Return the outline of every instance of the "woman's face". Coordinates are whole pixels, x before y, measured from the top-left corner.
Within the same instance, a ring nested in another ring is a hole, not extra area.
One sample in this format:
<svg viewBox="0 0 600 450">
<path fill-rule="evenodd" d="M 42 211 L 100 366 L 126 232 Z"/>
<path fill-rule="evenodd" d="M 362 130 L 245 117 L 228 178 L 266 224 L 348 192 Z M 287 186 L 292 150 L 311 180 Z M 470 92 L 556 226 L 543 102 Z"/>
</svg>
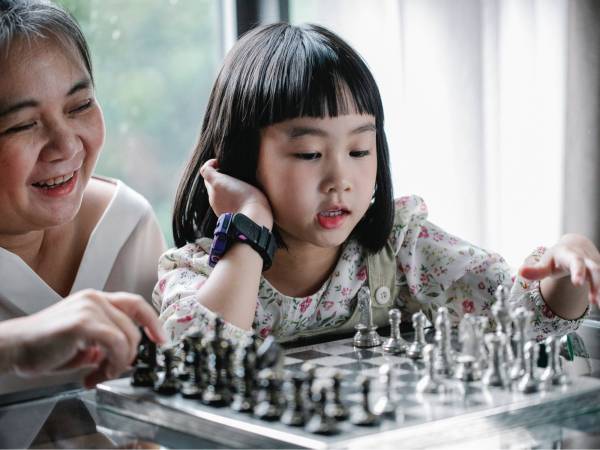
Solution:
<svg viewBox="0 0 600 450">
<path fill-rule="evenodd" d="M 68 49 L 50 39 L 45 40 L 37 39 L 30 43 L 16 42 L 6 57 L 0 59 L 0 234 L 18 234 L 45 229 L 67 223 L 75 217 L 80 208 L 85 188 L 93 171 L 104 137 L 104 124 L 101 109 L 96 102 L 90 76 L 76 49 Z"/>
</svg>

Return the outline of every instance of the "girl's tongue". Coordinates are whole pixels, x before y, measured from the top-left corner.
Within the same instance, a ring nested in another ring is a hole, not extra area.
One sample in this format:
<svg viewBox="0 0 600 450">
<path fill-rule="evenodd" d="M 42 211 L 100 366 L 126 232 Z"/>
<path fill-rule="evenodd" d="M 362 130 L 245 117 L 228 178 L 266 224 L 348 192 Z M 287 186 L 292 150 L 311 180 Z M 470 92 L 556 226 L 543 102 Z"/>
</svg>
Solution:
<svg viewBox="0 0 600 450">
<path fill-rule="evenodd" d="M 344 221 L 347 215 L 347 212 L 340 210 L 333 211 L 325 211 L 318 214 L 317 216 L 320 226 L 326 229 L 334 229 L 339 227 Z"/>
</svg>

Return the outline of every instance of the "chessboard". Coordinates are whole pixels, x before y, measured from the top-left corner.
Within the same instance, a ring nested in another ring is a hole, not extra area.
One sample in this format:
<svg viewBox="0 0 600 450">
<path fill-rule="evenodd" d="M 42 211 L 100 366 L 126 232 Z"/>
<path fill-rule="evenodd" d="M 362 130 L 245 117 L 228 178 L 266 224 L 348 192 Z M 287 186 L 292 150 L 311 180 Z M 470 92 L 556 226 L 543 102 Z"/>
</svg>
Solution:
<svg viewBox="0 0 600 450">
<path fill-rule="evenodd" d="M 98 407 L 126 416 L 210 440 L 217 446 L 232 448 L 365 448 L 397 445 L 416 448 L 458 444 L 466 439 L 482 438 L 501 431 L 540 424 L 597 410 L 600 396 L 600 380 L 587 377 L 573 377 L 568 384 L 526 394 L 516 389 L 485 386 L 479 381 L 467 383 L 452 379 L 444 381 L 446 388 L 442 394 L 421 393 L 415 388 L 425 373 L 424 362 L 384 352 L 382 346 L 363 349 L 356 348 L 351 338 L 283 350 L 283 372 L 287 374 L 305 374 L 307 365 L 312 366 L 316 384 L 329 382 L 336 372 L 341 380 L 340 397 L 349 410 L 364 407 L 364 392 L 361 388 L 361 380 L 369 379 L 371 383 L 367 396 L 368 408 L 375 410 L 383 397 L 394 404 L 393 411 L 379 414 L 369 426 L 359 426 L 346 419 L 336 422 L 335 430 L 327 434 L 315 434 L 302 427 L 289 426 L 277 420 L 264 421 L 249 413 L 237 412 L 226 406 L 208 406 L 197 400 L 185 399 L 181 395 L 161 396 L 149 388 L 131 386 L 130 379 L 124 378 L 103 383 L 97 387 L 96 398 Z M 382 367 L 386 367 L 391 380 L 389 384 L 382 382 Z M 290 397 L 289 387 L 283 383 L 282 397 Z"/>
</svg>

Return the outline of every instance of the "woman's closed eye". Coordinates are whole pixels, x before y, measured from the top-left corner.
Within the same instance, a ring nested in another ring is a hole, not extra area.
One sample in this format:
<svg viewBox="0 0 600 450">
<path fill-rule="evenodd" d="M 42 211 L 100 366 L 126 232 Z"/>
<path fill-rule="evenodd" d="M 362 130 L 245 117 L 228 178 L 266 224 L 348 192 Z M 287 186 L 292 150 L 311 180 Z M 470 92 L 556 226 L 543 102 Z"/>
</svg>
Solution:
<svg viewBox="0 0 600 450">
<path fill-rule="evenodd" d="M 38 121 L 31 121 L 33 122 L 29 122 L 15 126 L 9 128 L 2 132 L 2 134 L 8 135 L 13 134 L 15 134 L 29 130 L 36 126 L 37 122 Z"/>
<path fill-rule="evenodd" d="M 87 110 L 94 104 L 94 100 L 92 99 L 88 99 L 84 101 L 84 102 L 73 109 L 69 111 L 69 114 L 75 114 L 86 111 Z"/>
</svg>

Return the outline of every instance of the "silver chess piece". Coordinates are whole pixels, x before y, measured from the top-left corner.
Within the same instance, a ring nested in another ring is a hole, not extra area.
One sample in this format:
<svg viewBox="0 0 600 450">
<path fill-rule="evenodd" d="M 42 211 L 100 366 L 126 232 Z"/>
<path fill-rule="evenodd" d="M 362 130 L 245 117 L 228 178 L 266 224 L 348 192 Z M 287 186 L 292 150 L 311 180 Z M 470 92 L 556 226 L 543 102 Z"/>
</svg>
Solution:
<svg viewBox="0 0 600 450">
<path fill-rule="evenodd" d="M 545 341 L 545 345 L 548 358 L 548 365 L 541 376 L 541 380 L 550 385 L 561 386 L 569 384 L 570 382 L 569 376 L 563 371 L 560 361 L 559 345 L 560 341 L 553 336 L 549 336 Z"/>
<path fill-rule="evenodd" d="M 445 306 L 438 308 L 435 320 L 435 341 L 437 349 L 437 356 L 435 362 L 435 370 L 441 375 L 447 377 L 451 377 L 453 374 L 454 353 L 451 347 L 451 327 L 448 310 Z"/>
<path fill-rule="evenodd" d="M 470 355 L 461 354 L 456 357 L 456 362 L 454 372 L 454 378 L 455 378 L 464 382 L 471 382 L 478 381 L 482 378 L 482 374 L 479 362 L 474 356 Z"/>
<path fill-rule="evenodd" d="M 426 344 L 424 330 L 425 324 L 427 320 L 423 312 L 419 311 L 412 316 L 412 322 L 414 330 L 414 341 L 410 343 L 407 349 L 407 356 L 413 359 L 423 359 L 423 350 Z"/>
<path fill-rule="evenodd" d="M 392 383 L 393 379 L 391 366 L 389 364 L 385 364 L 379 367 L 379 380 L 383 388 L 383 393 L 377 400 L 373 408 L 373 412 L 378 415 L 389 416 L 387 417 L 395 418 L 396 409 L 396 405 L 392 397 L 392 390 L 393 392 Z"/>
<path fill-rule="evenodd" d="M 360 310 L 361 314 L 360 322 L 355 327 L 356 331 L 353 342 L 355 347 L 362 348 L 368 348 L 381 345 L 381 338 L 377 332 L 377 326 L 373 324 L 372 303 L 369 287 L 364 286 L 359 289 L 357 296 L 357 306 Z"/>
<path fill-rule="evenodd" d="M 503 348 L 505 362 L 508 366 L 512 365 L 514 358 L 511 342 L 513 324 L 508 303 L 508 290 L 503 285 L 499 285 L 496 290 L 495 295 L 496 300 L 491 309 L 496 326 L 496 332 L 502 332 L 507 338 Z"/>
<path fill-rule="evenodd" d="M 509 373 L 511 380 L 516 380 L 524 376 L 526 372 L 526 361 L 524 348 L 528 338 L 530 322 L 533 315 L 532 312 L 523 307 L 518 307 L 515 311 L 513 317 L 516 329 L 515 337 L 516 345 L 516 354 Z"/>
<path fill-rule="evenodd" d="M 484 331 L 487 324 L 487 318 L 482 316 L 475 316 L 468 313 L 464 315 L 459 324 L 458 338 L 461 349 L 461 355 L 471 357 L 479 368 L 486 368 L 486 357 L 487 353 L 485 348 L 484 335 Z"/>
<path fill-rule="evenodd" d="M 489 355 L 488 366 L 483 375 L 482 379 L 482 383 L 488 386 L 493 386 L 505 388 L 509 386 L 509 378 L 506 370 L 506 366 L 503 359 L 503 347 L 505 344 L 506 336 L 502 333 L 489 333 L 485 335 L 485 340 Z"/>
<path fill-rule="evenodd" d="M 406 341 L 401 336 L 400 330 L 401 316 L 400 310 L 394 308 L 388 312 L 390 327 L 390 337 L 384 342 L 383 347 L 384 352 L 394 354 L 400 354 L 406 352 L 408 345 Z"/>
<path fill-rule="evenodd" d="M 544 389 L 545 383 L 539 379 L 536 373 L 538 355 L 539 349 L 534 339 L 525 344 L 524 352 L 526 361 L 526 373 L 519 381 L 517 387 L 519 391 L 527 394 L 537 392 Z"/>
<path fill-rule="evenodd" d="M 416 386 L 416 390 L 418 393 L 439 394 L 446 392 L 446 387 L 443 382 L 439 378 L 435 368 L 435 354 L 436 348 L 431 344 L 426 344 L 422 353 L 425 366 L 425 374 L 419 381 Z"/>
</svg>

